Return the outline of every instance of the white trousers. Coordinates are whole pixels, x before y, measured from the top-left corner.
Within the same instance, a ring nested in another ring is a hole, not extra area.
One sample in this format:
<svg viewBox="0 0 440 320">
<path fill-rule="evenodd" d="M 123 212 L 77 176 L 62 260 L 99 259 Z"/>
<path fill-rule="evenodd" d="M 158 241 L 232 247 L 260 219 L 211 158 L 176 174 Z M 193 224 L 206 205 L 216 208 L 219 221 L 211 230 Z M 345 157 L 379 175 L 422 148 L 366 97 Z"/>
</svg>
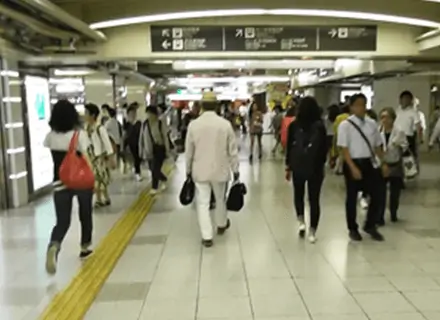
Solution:
<svg viewBox="0 0 440 320">
<path fill-rule="evenodd" d="M 213 239 L 214 233 L 214 228 L 226 226 L 227 222 L 226 198 L 226 190 L 227 182 L 202 182 L 204 183 L 195 182 L 196 191 L 196 208 L 198 216 L 198 220 L 202 237 L 202 239 L 207 240 Z M 215 215 L 214 223 L 209 208 L 210 207 L 211 191 L 213 191 L 216 200 Z"/>
</svg>

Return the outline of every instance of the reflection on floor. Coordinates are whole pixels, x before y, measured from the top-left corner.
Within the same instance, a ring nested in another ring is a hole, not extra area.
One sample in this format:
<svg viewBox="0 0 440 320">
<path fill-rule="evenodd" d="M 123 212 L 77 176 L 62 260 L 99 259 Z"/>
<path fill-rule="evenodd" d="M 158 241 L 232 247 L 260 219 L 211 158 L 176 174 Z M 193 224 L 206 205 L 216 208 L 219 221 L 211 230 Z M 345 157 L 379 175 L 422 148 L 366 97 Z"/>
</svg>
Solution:
<svg viewBox="0 0 440 320">
<path fill-rule="evenodd" d="M 48 276 L 44 268 L 45 254 L 49 236 L 55 220 L 52 198 L 47 197 L 30 206 L 1 213 L 0 218 L 0 320 L 35 320 L 57 292 L 65 287 L 76 273 L 81 264 L 78 258 L 79 248 L 79 227 L 77 215 L 73 215 L 72 226 L 63 244 L 63 248 L 59 258 L 59 270 L 55 277 Z M 137 197 L 140 191 L 147 186 L 147 182 L 137 183 L 128 178 L 115 177 L 115 181 L 111 189 L 113 204 L 110 208 L 96 210 L 94 220 L 95 224 L 94 237 L 94 242 L 98 243 L 118 219 L 122 213 Z M 75 205 L 74 210 L 78 210 Z"/>
<path fill-rule="evenodd" d="M 87 320 L 216 320 L 405 320 L 440 320 L 440 193 L 440 170 L 431 163 L 425 164 L 416 188 L 411 182 L 403 196 L 400 214 L 402 222 L 395 225 L 387 224 L 382 231 L 386 238 L 385 243 L 375 243 L 367 238 L 361 243 L 350 243 L 347 236 L 344 214 L 344 188 L 341 178 L 329 174 L 325 183 L 322 200 L 323 213 L 318 235 L 318 241 L 315 245 L 299 240 L 296 234 L 296 221 L 293 213 L 291 186 L 283 180 L 283 165 L 281 159 L 268 159 L 251 167 L 242 156 L 241 174 L 249 189 L 245 210 L 231 215 L 232 227 L 225 236 L 217 239 L 213 248 L 202 250 L 196 218 L 192 207 L 181 208 L 177 196 L 185 174 L 182 164 L 179 165 L 166 193 L 161 196 L 139 230 L 106 283 L 86 317 Z"/>
</svg>

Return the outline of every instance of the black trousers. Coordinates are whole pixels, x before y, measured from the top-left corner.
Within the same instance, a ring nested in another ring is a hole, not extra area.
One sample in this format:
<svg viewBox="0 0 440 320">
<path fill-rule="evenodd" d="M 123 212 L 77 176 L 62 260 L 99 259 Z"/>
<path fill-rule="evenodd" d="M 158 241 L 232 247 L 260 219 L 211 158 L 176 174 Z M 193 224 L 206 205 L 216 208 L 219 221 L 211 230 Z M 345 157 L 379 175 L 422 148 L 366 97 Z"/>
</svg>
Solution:
<svg viewBox="0 0 440 320">
<path fill-rule="evenodd" d="M 133 158 L 133 163 L 135 171 L 135 174 L 140 175 L 141 173 L 141 166 L 142 160 L 140 157 L 139 152 L 139 148 L 136 146 L 130 145 L 129 148 Z"/>
<path fill-rule="evenodd" d="M 54 199 L 56 218 L 56 224 L 51 235 L 51 243 L 56 243 L 61 245 L 70 227 L 71 222 L 73 199 L 76 196 L 78 200 L 79 208 L 79 216 L 81 228 L 81 245 L 86 246 L 90 245 L 92 240 L 93 223 L 92 214 L 93 210 L 92 209 L 93 190 L 80 190 L 65 189 L 54 192 Z"/>
<path fill-rule="evenodd" d="M 411 136 L 407 136 L 407 138 L 409 146 L 408 147 L 411 152 L 416 160 L 418 159 L 418 155 L 417 140 L 417 135 L 415 134 Z"/>
<path fill-rule="evenodd" d="M 152 177 L 152 189 L 158 189 L 160 181 L 167 181 L 167 177 L 165 175 L 162 171 L 162 167 L 164 162 L 166 158 L 166 151 L 164 146 L 156 145 L 153 148 L 153 159 L 149 160 L 149 167 L 151 171 Z"/>
<path fill-rule="evenodd" d="M 358 231 L 357 216 L 357 200 L 358 192 L 361 191 L 369 195 L 370 201 L 364 226 L 365 229 L 374 229 L 378 220 L 381 200 L 381 187 L 383 183 L 380 170 L 373 167 L 371 160 L 372 159 L 367 158 L 363 159 L 353 159 L 353 160 L 362 174 L 362 180 L 357 180 L 353 179 L 351 172 L 348 166 L 344 162 L 343 170 L 346 186 L 346 216 L 347 226 L 350 231 Z"/>
<path fill-rule="evenodd" d="M 386 205 L 387 201 L 387 196 L 388 194 L 387 187 L 389 184 L 389 206 L 390 214 L 392 219 L 397 219 L 397 212 L 399 207 L 401 191 L 403 186 L 403 177 L 390 177 L 383 179 L 381 190 L 382 194 L 380 206 L 379 217 L 379 222 L 384 222 L 385 218 Z"/>
<path fill-rule="evenodd" d="M 311 225 L 309 226 L 316 231 L 319 223 L 320 215 L 320 198 L 321 190 L 324 178 L 324 174 L 323 170 L 319 172 L 308 178 L 303 177 L 300 175 L 293 173 L 292 179 L 294 192 L 294 204 L 296 212 L 298 217 L 304 217 L 305 211 L 305 204 L 304 200 L 305 192 L 305 187 L 307 183 L 308 196 L 309 200 Z"/>
<path fill-rule="evenodd" d="M 332 150 L 333 145 L 334 141 L 334 135 L 327 135 L 326 138 L 327 150 Z"/>
</svg>

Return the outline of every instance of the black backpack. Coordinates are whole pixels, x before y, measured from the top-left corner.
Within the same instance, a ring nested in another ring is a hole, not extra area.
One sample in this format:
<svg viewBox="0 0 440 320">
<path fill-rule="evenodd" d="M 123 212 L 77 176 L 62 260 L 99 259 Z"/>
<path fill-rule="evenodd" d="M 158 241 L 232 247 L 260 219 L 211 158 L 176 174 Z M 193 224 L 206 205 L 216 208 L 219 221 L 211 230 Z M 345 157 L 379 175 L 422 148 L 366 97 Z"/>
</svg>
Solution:
<svg viewBox="0 0 440 320">
<path fill-rule="evenodd" d="M 311 177 L 316 169 L 315 164 L 319 161 L 317 158 L 320 152 L 320 149 L 324 147 L 320 138 L 321 122 L 316 122 L 309 128 L 305 129 L 296 125 L 293 144 L 289 146 L 290 150 L 290 163 L 289 163 L 291 171 L 296 175 L 305 178 Z"/>
</svg>

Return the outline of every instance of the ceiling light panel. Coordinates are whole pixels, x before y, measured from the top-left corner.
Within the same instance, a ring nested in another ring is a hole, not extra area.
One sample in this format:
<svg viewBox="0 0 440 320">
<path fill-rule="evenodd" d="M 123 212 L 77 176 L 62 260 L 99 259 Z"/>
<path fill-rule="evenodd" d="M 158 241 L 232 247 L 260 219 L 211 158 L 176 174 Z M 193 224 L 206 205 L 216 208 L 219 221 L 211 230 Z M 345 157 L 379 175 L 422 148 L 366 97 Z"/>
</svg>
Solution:
<svg viewBox="0 0 440 320">
<path fill-rule="evenodd" d="M 300 9 L 257 9 L 212 10 L 200 11 L 192 11 L 160 14 L 140 16 L 120 19 L 111 20 L 94 23 L 89 26 L 93 29 L 102 29 L 130 25 L 144 23 L 151 23 L 176 20 L 192 19 L 201 17 L 205 18 L 220 17 L 247 16 L 271 15 L 278 16 L 296 16 L 317 17 L 353 19 L 393 23 L 433 28 L 440 28 L 440 23 L 435 21 L 392 15 L 376 13 L 336 10 Z"/>
<path fill-rule="evenodd" d="M 242 69 L 260 69 L 275 70 L 298 69 L 332 69 L 334 66 L 334 60 L 217 60 L 194 60 L 178 61 L 173 61 L 173 69 L 178 71 L 191 70 L 219 70 Z"/>
</svg>

